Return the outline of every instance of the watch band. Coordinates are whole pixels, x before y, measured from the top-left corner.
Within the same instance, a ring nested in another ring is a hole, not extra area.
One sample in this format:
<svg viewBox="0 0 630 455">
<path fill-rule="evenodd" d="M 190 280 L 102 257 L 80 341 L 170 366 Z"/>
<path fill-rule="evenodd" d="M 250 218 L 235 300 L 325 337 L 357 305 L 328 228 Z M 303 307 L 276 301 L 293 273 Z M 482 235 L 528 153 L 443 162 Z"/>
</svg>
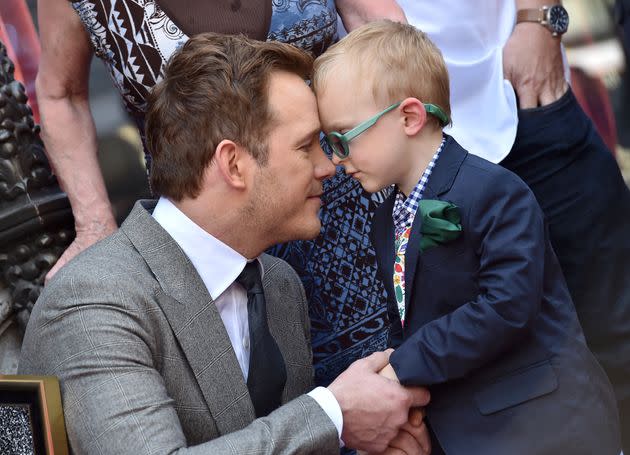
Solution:
<svg viewBox="0 0 630 455">
<path fill-rule="evenodd" d="M 554 37 L 560 36 L 567 31 L 569 19 L 568 14 L 566 10 L 561 3 L 557 3 L 547 6 L 546 4 L 538 9 L 526 9 L 518 10 L 516 16 L 516 24 L 524 22 L 532 22 L 537 23 L 548 29 Z"/>
<path fill-rule="evenodd" d="M 517 11 L 516 23 L 527 22 L 536 22 L 541 23 L 545 21 L 545 13 L 543 8 L 538 9 L 522 9 Z"/>
</svg>

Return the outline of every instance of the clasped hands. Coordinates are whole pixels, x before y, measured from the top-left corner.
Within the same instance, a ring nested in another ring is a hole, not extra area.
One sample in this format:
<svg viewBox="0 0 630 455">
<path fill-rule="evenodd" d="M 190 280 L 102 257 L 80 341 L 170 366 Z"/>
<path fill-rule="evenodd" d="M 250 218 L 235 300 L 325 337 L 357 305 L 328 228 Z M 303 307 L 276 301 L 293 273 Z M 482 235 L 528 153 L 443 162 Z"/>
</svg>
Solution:
<svg viewBox="0 0 630 455">
<path fill-rule="evenodd" d="M 424 422 L 424 407 L 428 404 L 430 397 L 428 389 L 420 387 L 405 387 L 401 386 L 389 362 L 389 357 L 393 350 L 378 352 L 355 362 L 346 370 L 329 386 L 329 390 L 335 395 L 343 413 L 343 431 L 341 437 L 347 447 L 359 449 L 360 453 L 391 455 L 428 455 L 431 451 L 428 430 Z"/>
</svg>

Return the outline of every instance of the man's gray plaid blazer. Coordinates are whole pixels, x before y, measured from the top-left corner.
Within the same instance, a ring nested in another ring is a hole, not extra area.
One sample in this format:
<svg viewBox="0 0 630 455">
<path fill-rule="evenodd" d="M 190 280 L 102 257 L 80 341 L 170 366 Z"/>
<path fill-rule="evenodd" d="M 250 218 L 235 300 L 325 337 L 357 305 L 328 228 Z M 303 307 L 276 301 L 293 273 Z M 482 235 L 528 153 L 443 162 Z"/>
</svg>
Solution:
<svg viewBox="0 0 630 455">
<path fill-rule="evenodd" d="M 288 377 L 283 396 L 283 406 L 265 418 L 255 420 L 254 411 L 243 376 L 219 314 L 203 282 L 188 259 L 175 242 L 150 215 L 155 202 L 138 202 L 118 232 L 89 249 L 65 266 L 45 288 L 34 309 L 28 325 L 21 354 L 20 373 L 54 375 L 60 378 L 66 424 L 71 447 L 76 454 L 239 454 L 338 453 L 338 436 L 334 425 L 315 400 L 303 394 L 311 389 L 312 373 L 308 312 L 303 290 L 295 272 L 283 261 L 263 255 L 264 285 L 270 328 L 285 359 Z"/>
</svg>

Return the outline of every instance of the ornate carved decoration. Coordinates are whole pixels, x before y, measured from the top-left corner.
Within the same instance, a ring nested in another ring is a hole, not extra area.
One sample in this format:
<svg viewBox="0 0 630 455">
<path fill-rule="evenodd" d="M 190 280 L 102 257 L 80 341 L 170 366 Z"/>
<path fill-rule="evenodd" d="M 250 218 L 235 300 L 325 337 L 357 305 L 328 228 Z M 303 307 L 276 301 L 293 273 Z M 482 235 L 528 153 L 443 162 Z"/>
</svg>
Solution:
<svg viewBox="0 0 630 455">
<path fill-rule="evenodd" d="M 45 275 L 74 237 L 72 213 L 66 195 L 61 191 L 50 169 L 39 134 L 39 126 L 34 124 L 31 110 L 27 103 L 28 99 L 22 84 L 14 80 L 14 67 L 7 55 L 5 46 L 0 42 L 0 268 L 3 280 L 10 290 L 13 312 L 21 326 L 25 327 L 33 305 L 40 293 Z"/>
</svg>

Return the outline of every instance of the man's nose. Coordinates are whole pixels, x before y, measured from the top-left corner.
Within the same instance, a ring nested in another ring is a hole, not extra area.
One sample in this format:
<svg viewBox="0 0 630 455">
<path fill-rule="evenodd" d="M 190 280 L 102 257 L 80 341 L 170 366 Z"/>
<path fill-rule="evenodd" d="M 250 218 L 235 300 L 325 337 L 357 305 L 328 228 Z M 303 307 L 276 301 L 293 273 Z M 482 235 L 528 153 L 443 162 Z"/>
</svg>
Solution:
<svg viewBox="0 0 630 455">
<path fill-rule="evenodd" d="M 335 173 L 335 164 L 327 156 L 321 147 L 322 146 L 317 146 L 318 150 L 314 152 L 314 156 L 313 160 L 315 177 L 319 180 L 323 180 L 327 178 L 332 177 Z M 333 160 L 335 159 L 333 154 Z"/>
<path fill-rule="evenodd" d="M 334 153 L 332 153 L 332 163 L 336 166 L 340 165 L 342 160 Z"/>
</svg>

